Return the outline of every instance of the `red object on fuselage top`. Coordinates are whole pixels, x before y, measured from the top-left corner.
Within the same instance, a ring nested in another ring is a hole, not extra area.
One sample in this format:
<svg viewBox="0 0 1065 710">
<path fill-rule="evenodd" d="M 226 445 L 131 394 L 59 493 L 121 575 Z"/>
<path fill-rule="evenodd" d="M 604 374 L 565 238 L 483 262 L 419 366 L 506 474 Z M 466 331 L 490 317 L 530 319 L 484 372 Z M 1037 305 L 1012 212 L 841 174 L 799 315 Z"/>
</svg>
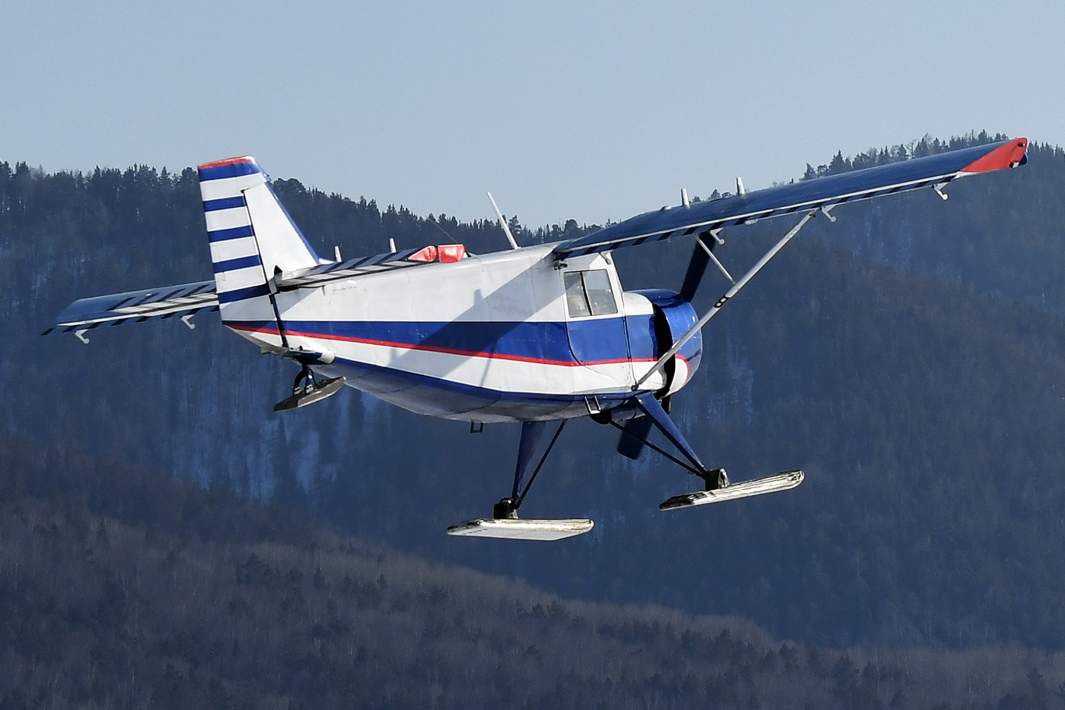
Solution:
<svg viewBox="0 0 1065 710">
<path fill-rule="evenodd" d="M 961 172 L 968 173 L 980 173 L 1015 167 L 1024 163 L 1029 141 L 1025 136 L 1010 141 L 1002 145 L 970 164 L 962 168 Z"/>
<path fill-rule="evenodd" d="M 446 245 L 427 246 L 410 256 L 407 260 L 428 263 L 438 262 L 441 263 L 455 263 L 467 257 L 466 250 L 464 244 L 448 244 Z"/>
</svg>

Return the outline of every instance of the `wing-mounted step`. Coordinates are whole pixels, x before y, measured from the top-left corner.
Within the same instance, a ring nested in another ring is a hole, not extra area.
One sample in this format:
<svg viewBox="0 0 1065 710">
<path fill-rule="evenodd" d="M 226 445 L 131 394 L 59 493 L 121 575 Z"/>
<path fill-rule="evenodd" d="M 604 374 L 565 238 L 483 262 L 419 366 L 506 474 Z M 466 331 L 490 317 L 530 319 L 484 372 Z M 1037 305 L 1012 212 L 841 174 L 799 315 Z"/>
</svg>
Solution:
<svg viewBox="0 0 1065 710">
<path fill-rule="evenodd" d="M 727 485 L 714 489 L 673 496 L 659 505 L 660 510 L 672 510 L 716 503 L 779 492 L 795 488 L 804 481 L 804 473 L 800 470 L 794 470 L 762 478 Z"/>
</svg>

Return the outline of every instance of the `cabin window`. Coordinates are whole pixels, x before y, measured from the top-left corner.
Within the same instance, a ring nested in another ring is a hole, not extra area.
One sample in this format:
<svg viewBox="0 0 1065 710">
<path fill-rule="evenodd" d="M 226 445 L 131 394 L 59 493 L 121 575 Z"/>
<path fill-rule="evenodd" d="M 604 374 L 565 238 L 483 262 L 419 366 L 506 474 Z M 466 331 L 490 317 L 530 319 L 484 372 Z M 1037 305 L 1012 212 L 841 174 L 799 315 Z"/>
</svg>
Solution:
<svg viewBox="0 0 1065 710">
<path fill-rule="evenodd" d="M 570 317 L 583 317 L 592 315 L 590 309 L 584 289 L 581 277 L 581 272 L 565 272 L 564 279 L 567 304 Z"/>
<path fill-rule="evenodd" d="M 592 315 L 607 315 L 617 313 L 617 308 L 610 282 L 608 272 L 603 270 L 582 271 L 584 285 Z"/>
<path fill-rule="evenodd" d="M 617 314 L 617 307 L 607 269 L 584 271 L 572 271 L 563 273 L 568 311 L 571 318 Z"/>
</svg>

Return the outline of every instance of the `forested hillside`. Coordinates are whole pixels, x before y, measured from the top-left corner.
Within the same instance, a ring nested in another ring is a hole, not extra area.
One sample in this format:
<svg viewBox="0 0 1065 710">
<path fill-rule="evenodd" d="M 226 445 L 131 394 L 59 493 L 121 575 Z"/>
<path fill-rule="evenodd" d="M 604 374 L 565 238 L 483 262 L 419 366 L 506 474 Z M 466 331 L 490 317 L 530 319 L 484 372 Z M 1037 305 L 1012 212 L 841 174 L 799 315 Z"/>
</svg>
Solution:
<svg viewBox="0 0 1065 710">
<path fill-rule="evenodd" d="M 538 708 L 698 707 L 731 708 L 1055 708 L 1065 706 L 1065 656 L 988 648 L 961 653 L 831 651 L 775 640 L 745 621 L 721 617 L 691 617 L 665 608 L 569 602 L 516 581 L 418 559 L 315 528 L 297 509 L 257 506 L 217 486 L 205 489 L 79 454 L 0 441 L 0 656 L 5 672 L 0 680 L 0 708 L 217 708 L 221 709 L 493 707 Z"/>
<path fill-rule="evenodd" d="M 552 592 L 600 601 L 662 604 L 692 612 L 747 617 L 782 638 L 839 646 L 870 643 L 904 646 L 1011 643 L 1059 650 L 1065 637 L 1065 610 L 1057 594 L 1064 576 L 1065 339 L 1062 231 L 1065 158 L 1060 148 L 1034 145 L 1024 169 L 953 183 L 946 203 L 928 192 L 844 207 L 835 225 L 815 223 L 718 318 L 704 336 L 706 351 L 697 379 L 676 400 L 674 414 L 708 461 L 739 478 L 801 465 L 808 481 L 794 492 L 741 504 L 662 515 L 656 503 L 691 486 L 685 475 L 649 456 L 634 464 L 613 454 L 614 434 L 589 422 L 570 427 L 524 509 L 530 515 L 593 516 L 598 527 L 587 537 L 548 547 L 446 539 L 446 524 L 484 513 L 509 487 L 517 427 L 495 426 L 471 437 L 462 425 L 420 418 L 349 391 L 306 411 L 277 415 L 269 411 L 293 376 L 289 365 L 265 358 L 202 315 L 191 333 L 176 322 L 96 331 L 88 348 L 71 338 L 37 337 L 60 307 L 79 296 L 209 278 L 210 268 L 194 171 L 171 173 L 148 167 L 46 175 L 23 165 L 0 164 L 0 314 L 12 326 L 0 377 L 13 405 L 0 412 L 2 430 L 24 442 L 54 445 L 296 506 L 357 536 L 432 558 L 522 577 Z M 391 236 L 403 247 L 462 240 L 477 252 L 503 246 L 497 226 L 487 222 L 465 223 L 315 191 L 290 178 L 276 183 L 283 202 L 323 254 L 339 243 L 345 255 L 380 252 Z M 618 252 L 625 287 L 678 286 L 690 246 L 676 243 Z M 751 262 L 787 224 L 765 222 L 727 233 L 721 256 L 734 271 Z M 824 165 L 828 173 L 949 147 L 930 140 Z M 569 221 L 564 226 L 517 230 L 525 242 L 579 234 L 585 228 Z M 711 303 L 719 291 L 709 277 L 699 299 Z"/>
</svg>

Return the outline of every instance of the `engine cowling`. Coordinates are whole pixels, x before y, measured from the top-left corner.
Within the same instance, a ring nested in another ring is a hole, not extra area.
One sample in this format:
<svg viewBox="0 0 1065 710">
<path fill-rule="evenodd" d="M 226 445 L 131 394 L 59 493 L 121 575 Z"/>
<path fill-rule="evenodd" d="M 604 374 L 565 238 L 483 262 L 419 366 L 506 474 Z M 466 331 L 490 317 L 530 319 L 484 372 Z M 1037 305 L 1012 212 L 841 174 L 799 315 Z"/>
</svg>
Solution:
<svg viewBox="0 0 1065 710">
<path fill-rule="evenodd" d="M 662 289 L 645 289 L 625 293 L 629 325 L 630 350 L 634 360 L 654 362 L 664 353 L 697 322 L 698 317 L 692 305 L 675 292 Z M 689 382 L 700 364 L 702 352 L 701 333 L 696 333 L 663 368 L 664 378 L 663 394 L 674 394 Z"/>
</svg>

